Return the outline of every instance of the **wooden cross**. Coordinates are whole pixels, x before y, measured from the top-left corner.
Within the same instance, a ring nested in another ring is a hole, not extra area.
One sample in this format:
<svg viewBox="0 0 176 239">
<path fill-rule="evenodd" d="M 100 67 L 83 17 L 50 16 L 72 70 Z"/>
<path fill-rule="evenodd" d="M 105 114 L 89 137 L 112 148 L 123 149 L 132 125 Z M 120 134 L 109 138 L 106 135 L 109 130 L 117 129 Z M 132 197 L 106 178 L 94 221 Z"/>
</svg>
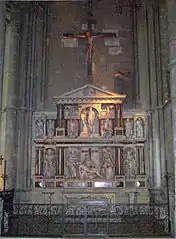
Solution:
<svg viewBox="0 0 176 239">
<path fill-rule="evenodd" d="M 92 65 L 93 47 L 93 43 L 94 39 L 99 38 L 109 38 L 116 37 L 116 33 L 100 33 L 98 32 L 94 33 L 92 27 L 94 20 L 93 21 L 92 6 L 92 0 L 88 0 L 88 8 L 87 29 L 88 30 L 83 33 L 78 34 L 70 33 L 64 33 L 63 36 L 66 39 L 81 39 L 86 40 L 87 44 L 86 59 L 87 62 L 88 78 L 92 80 Z"/>
</svg>

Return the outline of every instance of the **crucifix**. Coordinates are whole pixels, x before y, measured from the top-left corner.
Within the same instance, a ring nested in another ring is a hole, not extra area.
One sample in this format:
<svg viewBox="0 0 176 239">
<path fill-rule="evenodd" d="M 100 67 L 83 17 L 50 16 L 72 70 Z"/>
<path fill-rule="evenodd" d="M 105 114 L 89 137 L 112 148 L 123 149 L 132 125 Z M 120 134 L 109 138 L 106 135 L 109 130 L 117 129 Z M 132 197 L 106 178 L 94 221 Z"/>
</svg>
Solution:
<svg viewBox="0 0 176 239">
<path fill-rule="evenodd" d="M 88 69 L 87 75 L 88 73 L 88 79 L 92 81 L 92 63 L 93 49 L 93 45 L 94 39 L 99 38 L 109 38 L 116 37 L 116 33 L 107 33 L 93 32 L 93 30 L 92 26 L 95 21 L 93 18 L 92 8 L 93 2 L 92 4 L 92 0 L 88 0 L 88 8 L 87 27 L 87 31 L 86 31 L 83 33 L 78 34 L 70 33 L 64 33 L 63 36 L 66 39 L 81 39 L 86 40 L 87 46 L 86 53 L 87 71 Z"/>
</svg>

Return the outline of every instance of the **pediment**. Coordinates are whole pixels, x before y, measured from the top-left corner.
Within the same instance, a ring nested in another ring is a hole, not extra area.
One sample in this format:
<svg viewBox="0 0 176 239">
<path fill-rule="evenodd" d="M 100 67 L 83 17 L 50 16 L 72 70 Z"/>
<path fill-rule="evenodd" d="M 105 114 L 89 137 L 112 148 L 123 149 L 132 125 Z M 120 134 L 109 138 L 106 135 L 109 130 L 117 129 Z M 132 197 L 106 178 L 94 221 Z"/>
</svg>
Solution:
<svg viewBox="0 0 176 239">
<path fill-rule="evenodd" d="M 56 97 L 53 98 L 58 99 L 63 99 L 67 98 L 76 99 L 97 98 L 114 98 L 122 99 L 126 98 L 126 95 L 119 94 L 113 93 L 97 87 L 93 85 L 88 84 L 84 86 L 68 92 Z"/>
</svg>

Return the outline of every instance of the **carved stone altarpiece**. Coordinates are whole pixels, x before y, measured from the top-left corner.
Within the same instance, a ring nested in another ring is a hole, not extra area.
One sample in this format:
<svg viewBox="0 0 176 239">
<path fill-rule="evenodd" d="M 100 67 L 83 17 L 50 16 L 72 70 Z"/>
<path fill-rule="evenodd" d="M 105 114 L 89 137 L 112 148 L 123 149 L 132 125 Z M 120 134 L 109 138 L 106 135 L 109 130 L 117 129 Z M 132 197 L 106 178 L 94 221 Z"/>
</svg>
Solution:
<svg viewBox="0 0 176 239">
<path fill-rule="evenodd" d="M 56 112 L 35 112 L 33 116 L 33 137 L 34 141 L 33 146 L 33 173 L 32 178 L 35 178 L 34 183 L 34 188 L 54 188 L 56 189 L 65 188 L 65 190 L 76 190 L 77 194 L 81 193 L 83 188 L 93 193 L 103 188 L 103 190 L 109 190 L 116 196 L 116 190 L 132 188 L 136 190 L 136 185 L 146 188 L 144 152 L 145 132 L 145 114 L 141 112 L 123 112 L 123 105 L 126 95 L 122 95 L 106 91 L 91 85 L 87 85 L 54 98 L 56 105 Z M 143 177 L 139 181 L 139 175 Z"/>
</svg>

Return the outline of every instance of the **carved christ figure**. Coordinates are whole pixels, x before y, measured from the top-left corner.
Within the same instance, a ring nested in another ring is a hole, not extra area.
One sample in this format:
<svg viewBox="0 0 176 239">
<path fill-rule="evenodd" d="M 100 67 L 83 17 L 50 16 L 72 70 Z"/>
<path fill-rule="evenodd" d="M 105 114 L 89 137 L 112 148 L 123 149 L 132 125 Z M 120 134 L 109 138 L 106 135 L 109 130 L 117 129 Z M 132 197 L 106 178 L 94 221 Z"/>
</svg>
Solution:
<svg viewBox="0 0 176 239">
<path fill-rule="evenodd" d="M 81 39 L 86 40 L 87 43 L 86 58 L 87 63 L 88 67 L 88 75 L 92 75 L 92 65 L 93 47 L 93 40 L 96 38 L 114 37 L 116 37 L 116 34 L 114 33 L 93 33 L 92 29 L 92 25 L 88 20 L 88 32 L 87 30 L 84 34 L 80 34 L 76 35 L 72 33 L 67 33 L 63 34 L 64 38 L 67 39 Z"/>
<path fill-rule="evenodd" d="M 92 111 L 92 107 L 90 107 L 90 109 L 88 113 L 88 124 L 89 134 L 92 134 L 94 132 L 95 120 L 95 114 L 93 110 Z"/>
</svg>

